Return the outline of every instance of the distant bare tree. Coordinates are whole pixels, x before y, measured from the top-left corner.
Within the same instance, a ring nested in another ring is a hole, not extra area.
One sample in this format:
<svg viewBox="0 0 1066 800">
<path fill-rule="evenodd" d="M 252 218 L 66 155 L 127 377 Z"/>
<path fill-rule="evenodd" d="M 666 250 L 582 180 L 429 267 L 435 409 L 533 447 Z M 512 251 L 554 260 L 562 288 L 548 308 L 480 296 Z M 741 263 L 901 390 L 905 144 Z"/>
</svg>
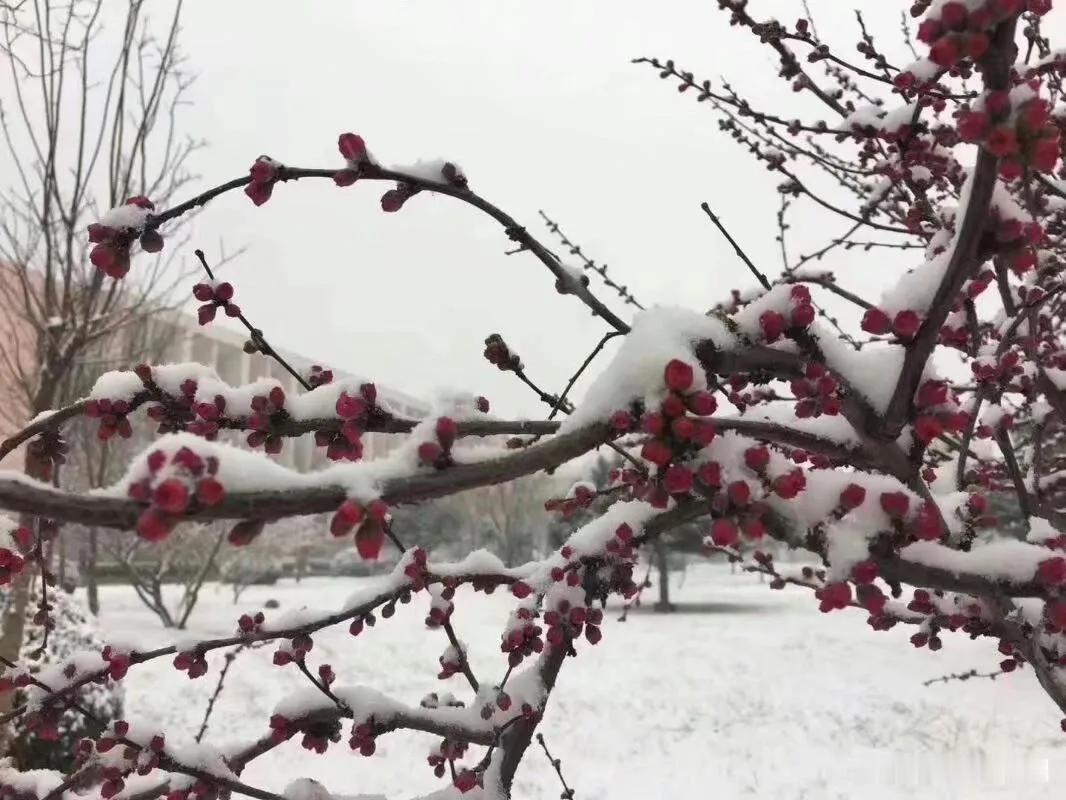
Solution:
<svg viewBox="0 0 1066 800">
<path fill-rule="evenodd" d="M 103 0 L 29 0 L 0 5 L 0 67 L 9 73 L 0 98 L 0 172 L 8 181 L 0 184 L 0 363 L 5 378 L 0 406 L 0 425 L 15 427 L 46 410 L 70 401 L 83 367 L 99 372 L 104 341 L 155 316 L 170 296 L 174 248 L 168 248 L 169 256 L 145 260 L 145 267 L 119 288 L 89 262 L 85 228 L 105 210 L 139 194 L 163 203 L 192 179 L 186 163 L 200 142 L 180 134 L 176 118 L 192 80 L 177 47 L 182 0 L 158 37 L 146 16 L 144 0 L 129 1 L 117 41 L 108 41 Z M 19 651 L 30 575 L 18 579 L 0 637 L 0 657 L 15 657 Z M 40 479 L 49 477 L 47 466 L 30 458 L 26 470 Z M 10 698 L 0 697 L 0 711 Z"/>
<path fill-rule="evenodd" d="M 455 495 L 444 502 L 453 504 L 467 522 L 469 542 L 473 547 L 481 547 L 492 551 L 508 564 L 521 563 L 530 559 L 546 547 L 549 518 L 544 504 L 558 488 L 553 480 L 542 476 L 529 476 L 510 483 L 484 487 Z"/>
<path fill-rule="evenodd" d="M 103 541 L 104 550 L 115 560 L 139 598 L 160 620 L 165 627 L 184 629 L 195 606 L 204 583 L 215 573 L 216 559 L 227 533 L 227 528 L 217 525 L 190 525 L 178 531 L 161 547 L 155 547 L 142 540 L 110 534 Z M 163 589 L 168 584 L 175 584 L 180 587 L 180 596 L 175 605 L 168 603 Z"/>
</svg>

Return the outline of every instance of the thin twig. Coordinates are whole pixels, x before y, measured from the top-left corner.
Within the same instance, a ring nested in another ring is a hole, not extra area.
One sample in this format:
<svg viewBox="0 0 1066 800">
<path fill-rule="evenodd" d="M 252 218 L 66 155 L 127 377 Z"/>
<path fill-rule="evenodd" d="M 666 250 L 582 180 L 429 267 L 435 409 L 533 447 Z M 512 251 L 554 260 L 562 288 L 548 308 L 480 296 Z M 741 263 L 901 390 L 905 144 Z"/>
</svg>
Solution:
<svg viewBox="0 0 1066 800">
<path fill-rule="evenodd" d="M 250 333 L 252 341 L 260 352 L 264 355 L 272 358 L 290 374 L 305 391 L 311 391 L 312 387 L 309 382 L 296 371 L 267 341 L 263 335 L 262 330 L 252 325 L 242 312 L 236 317 Z M 209 278 L 215 280 L 214 275 L 206 260 L 204 253 L 201 249 L 197 249 L 193 252 L 199 260 Z"/>
<path fill-rule="evenodd" d="M 626 286 L 620 285 L 608 277 L 606 264 L 598 264 L 584 254 L 581 247 L 570 240 L 566 234 L 562 231 L 557 223 L 547 216 L 543 209 L 538 212 L 546 224 L 550 232 L 556 235 L 564 247 L 568 248 L 569 252 L 582 260 L 585 269 L 596 272 L 601 278 L 605 285 L 617 292 L 624 302 L 637 308 L 643 310 L 644 306 L 640 304 Z"/>
<path fill-rule="evenodd" d="M 717 216 L 711 209 L 708 203 L 702 202 L 701 208 L 720 232 L 726 239 L 733 248 L 738 257 L 742 260 L 766 291 L 771 289 L 771 283 L 767 278 L 754 264 L 737 242 L 728 231 Z"/>
<path fill-rule="evenodd" d="M 549 420 L 553 419 L 562 408 L 570 391 L 576 382 L 595 358 L 601 351 L 607 342 L 621 334 L 617 332 L 609 332 L 603 337 L 572 376 L 571 377 L 548 417 Z"/>
<path fill-rule="evenodd" d="M 561 759 L 553 758 L 546 744 L 543 734 L 538 732 L 536 736 L 536 739 L 555 771 L 563 787 L 563 791 L 559 796 L 564 800 L 572 800 L 575 796 L 574 790 L 568 786 L 561 770 Z"/>
<path fill-rule="evenodd" d="M 972 669 L 965 672 L 948 674 L 935 678 L 923 681 L 922 686 L 928 686 L 940 682 L 947 683 L 953 681 L 959 681 L 963 682 L 975 678 L 985 678 L 993 680 L 1007 673 L 1002 670 L 998 670 L 986 673 L 980 673 L 976 669 Z"/>
<path fill-rule="evenodd" d="M 470 666 L 466 649 L 462 646 L 457 637 L 449 617 L 443 622 L 442 627 L 459 659 L 459 665 L 471 688 L 476 694 L 479 690 L 479 683 Z"/>
<path fill-rule="evenodd" d="M 219 697 L 223 689 L 224 682 L 229 670 L 238 654 L 249 646 L 246 644 L 242 644 L 225 654 L 225 662 L 220 672 L 216 686 L 208 702 L 199 730 L 194 738 L 196 743 L 200 743 L 206 733 L 209 721 Z"/>
</svg>

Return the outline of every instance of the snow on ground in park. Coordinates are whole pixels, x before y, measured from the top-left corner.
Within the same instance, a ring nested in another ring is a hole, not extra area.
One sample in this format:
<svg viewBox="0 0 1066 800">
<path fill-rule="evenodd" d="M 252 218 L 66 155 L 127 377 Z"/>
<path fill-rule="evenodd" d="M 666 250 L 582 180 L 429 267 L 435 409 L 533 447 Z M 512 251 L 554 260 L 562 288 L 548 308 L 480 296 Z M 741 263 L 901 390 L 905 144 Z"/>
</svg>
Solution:
<svg viewBox="0 0 1066 800">
<path fill-rule="evenodd" d="M 633 614 L 625 624 L 609 613 L 599 646 L 580 645 L 580 658 L 566 662 L 541 730 L 580 800 L 751 798 L 758 800 L 832 800 L 862 796 L 866 800 L 977 800 L 1041 796 L 1066 785 L 1066 737 L 1059 732 L 1059 715 L 1028 670 L 999 678 L 923 686 L 921 681 L 947 673 L 994 669 L 1000 658 L 993 643 L 948 634 L 939 654 L 912 648 L 904 625 L 884 634 L 870 631 L 858 610 L 821 615 L 809 592 L 793 588 L 777 593 L 751 575 L 733 575 L 721 565 L 692 566 L 674 593 L 678 602 L 706 604 L 713 613 Z M 423 595 L 353 641 L 344 629 L 316 635 L 310 663 L 331 662 L 341 685 L 366 684 L 413 704 L 429 691 L 449 690 L 466 698 L 461 678 L 436 681 L 437 658 L 446 645 L 444 634 L 423 629 L 427 600 Z M 320 757 L 303 750 L 295 740 L 250 765 L 243 777 L 252 784 L 279 791 L 296 777 L 314 778 L 338 794 L 383 793 L 391 800 L 402 800 L 438 786 L 424 758 L 437 741 L 426 734 L 399 732 L 382 737 L 373 759 L 351 754 L 344 741 Z M 282 695 L 306 685 L 295 668 L 270 665 L 271 648 L 243 654 L 231 672 L 205 741 L 213 744 L 249 740 L 265 733 L 268 716 Z M 216 651 L 207 677 L 191 682 L 165 659 L 132 668 L 126 680 L 129 717 L 152 716 L 169 737 L 196 732 L 222 656 Z M 208 585 L 190 625 L 202 635 L 229 633 L 239 612 L 259 609 L 268 597 L 280 601 L 279 613 L 307 604 L 319 608 L 339 607 L 366 579 L 318 578 L 249 589 L 236 608 L 226 588 Z M 502 675 L 498 631 L 515 600 L 508 595 L 478 596 L 459 590 L 454 622 L 483 681 Z M 126 586 L 102 587 L 102 625 L 119 635 L 171 639 Z M 516 780 L 515 798 L 552 800 L 561 790 L 541 751 L 530 750 Z"/>
</svg>

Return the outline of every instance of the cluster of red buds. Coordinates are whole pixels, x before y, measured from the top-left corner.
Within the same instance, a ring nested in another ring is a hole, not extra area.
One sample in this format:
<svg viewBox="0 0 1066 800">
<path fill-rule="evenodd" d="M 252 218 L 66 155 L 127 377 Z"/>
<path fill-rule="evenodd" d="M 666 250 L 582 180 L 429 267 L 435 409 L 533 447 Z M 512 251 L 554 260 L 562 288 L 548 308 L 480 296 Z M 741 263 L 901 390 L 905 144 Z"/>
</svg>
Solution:
<svg viewBox="0 0 1066 800">
<path fill-rule="evenodd" d="M 440 778 L 444 776 L 448 763 L 461 759 L 466 753 L 468 746 L 465 742 L 452 740 L 444 738 L 436 750 L 431 752 L 427 758 L 427 763 L 431 766 L 436 777 Z"/>
<path fill-rule="evenodd" d="M 6 548 L 0 548 L 0 586 L 8 584 L 13 578 L 21 573 L 25 566 L 25 562 L 23 558 L 11 550 Z"/>
<path fill-rule="evenodd" d="M 256 206 L 261 206 L 270 199 L 275 185 L 279 179 L 283 165 L 267 156 L 258 157 L 249 170 L 250 180 L 244 191 Z"/>
<path fill-rule="evenodd" d="M 568 641 L 575 639 L 583 634 L 588 642 L 593 645 L 598 644 L 602 638 L 602 630 L 603 612 L 599 609 L 574 604 L 564 598 L 558 601 L 554 608 L 545 612 L 543 620 L 548 629 L 545 635 L 546 641 L 554 647 L 561 647 Z"/>
<path fill-rule="evenodd" d="M 338 138 L 338 149 L 347 162 L 347 167 L 334 173 L 333 178 L 336 185 L 343 187 L 352 185 L 358 178 L 361 165 L 369 160 L 369 154 L 362 136 L 350 133 L 342 133 Z"/>
<path fill-rule="evenodd" d="M 404 573 L 408 578 L 413 590 L 418 591 L 425 587 L 428 574 L 428 554 L 423 548 L 417 547 L 409 552 L 409 559 L 404 567 Z M 446 589 L 454 591 L 457 581 L 450 576 L 444 579 Z M 449 594 L 447 600 L 453 595 Z"/>
<path fill-rule="evenodd" d="M 256 395 L 250 400 L 251 412 L 248 418 L 248 427 L 252 429 L 246 437 L 247 445 L 253 449 L 262 446 L 267 453 L 276 454 L 281 452 L 284 441 L 282 437 L 271 432 L 275 424 L 288 420 L 289 415 L 285 408 L 286 394 L 280 386 L 275 386 L 265 395 Z"/>
<path fill-rule="evenodd" d="M 506 343 L 499 334 L 493 333 L 485 339 L 484 357 L 501 371 L 519 371 L 523 369 L 523 365 L 519 356 L 511 351 Z"/>
<path fill-rule="evenodd" d="M 796 398 L 795 413 L 798 418 L 816 418 L 822 415 L 835 416 L 841 412 L 840 383 L 821 363 L 811 362 L 805 367 L 804 378 L 791 380 L 791 390 Z"/>
<path fill-rule="evenodd" d="M 508 662 L 511 667 L 517 667 L 528 656 L 542 652 L 544 645 L 542 637 L 543 629 L 536 622 L 533 610 L 526 607 L 519 607 L 515 613 L 515 618 L 512 624 L 502 636 L 501 651 L 508 654 Z M 519 582 L 513 585 L 512 592 L 520 598 L 527 595 L 532 590 L 526 584 Z"/>
<path fill-rule="evenodd" d="M 1024 374 L 1025 370 L 1022 355 L 1016 350 L 1011 348 L 993 357 L 975 359 L 971 364 L 971 370 L 977 383 L 996 388 L 1005 388 Z"/>
<path fill-rule="evenodd" d="M 745 463 L 747 467 L 758 475 L 768 493 L 772 493 L 783 499 L 793 499 L 806 488 L 806 478 L 802 469 L 796 468 L 776 477 L 771 479 L 767 473 L 770 460 L 770 450 L 762 444 L 748 448 L 745 452 Z"/>
<path fill-rule="evenodd" d="M 918 414 L 914 422 L 914 431 L 916 439 L 923 444 L 928 444 L 946 432 L 951 433 L 964 431 L 970 421 L 967 413 L 958 409 L 947 382 L 939 380 L 927 380 L 921 384 L 914 398 Z"/>
<path fill-rule="evenodd" d="M 377 395 L 376 385 L 370 383 L 361 384 L 358 396 L 342 391 L 335 405 L 335 412 L 344 422 L 339 431 L 320 430 L 315 433 L 315 444 L 326 449 L 327 458 L 334 461 L 342 460 L 359 461 L 363 455 L 362 435 L 369 416 L 385 413 L 376 405 Z"/>
<path fill-rule="evenodd" d="M 89 256 L 91 263 L 104 274 L 115 279 L 122 279 L 130 269 L 130 249 L 133 242 L 138 239 L 143 250 L 150 253 L 157 253 L 163 249 L 163 237 L 154 229 L 144 229 L 144 224 L 149 214 L 155 210 L 154 204 L 144 196 L 136 196 L 127 200 L 125 205 L 139 209 L 146 212 L 135 224 L 118 226 L 93 223 L 88 226 L 89 242 L 95 245 L 91 250 Z"/>
<path fill-rule="evenodd" d="M 929 16 L 919 25 L 917 38 L 930 46 L 929 59 L 940 67 L 951 68 L 964 59 L 978 60 L 987 53 L 991 45 L 990 33 L 993 27 L 1007 19 L 1027 11 L 1037 15 L 1046 14 L 1051 8 L 1052 0 L 989 0 L 974 9 L 963 2 L 953 0 L 940 6 L 938 17 Z M 903 88 L 909 87 L 905 78 Z"/>
<path fill-rule="evenodd" d="M 208 665 L 205 657 L 203 653 L 198 651 L 187 651 L 178 653 L 173 660 L 173 666 L 179 671 L 185 672 L 190 680 L 198 678 L 206 674 L 208 670 Z"/>
<path fill-rule="evenodd" d="M 768 344 L 776 341 L 790 329 L 805 329 L 815 320 L 815 312 L 808 287 L 802 284 L 793 285 L 790 291 L 790 301 L 791 305 L 787 316 L 780 311 L 771 309 L 763 312 L 759 318 L 759 324 L 764 339 Z"/>
<path fill-rule="evenodd" d="M 178 395 L 173 395 L 163 391 L 155 382 L 152 368 L 146 364 L 140 364 L 134 369 L 135 373 L 142 382 L 146 395 L 159 401 L 147 407 L 146 413 L 149 418 L 158 423 L 158 434 L 184 430 L 195 420 L 194 404 L 198 385 L 196 380 L 188 378 L 180 382 Z M 210 438 L 217 434 L 217 425 L 215 430 Z"/>
<path fill-rule="evenodd" d="M 960 113 L 957 127 L 960 138 L 967 142 L 979 143 L 991 154 L 1001 159 L 999 166 L 1000 176 L 1005 180 L 1013 180 L 1021 176 L 1027 167 L 1040 172 L 1052 172 L 1060 156 L 1060 130 L 1052 119 L 1050 104 L 1043 98 L 1029 97 L 1014 104 L 1009 91 L 993 91 L 984 96 L 984 106 Z M 1039 82 L 1034 80 L 1028 84 L 1035 92 L 1039 87 Z"/>
<path fill-rule="evenodd" d="M 901 341 L 909 341 L 915 337 L 921 328 L 923 320 L 921 313 L 911 309 L 905 309 L 898 311 L 892 318 L 883 310 L 877 307 L 873 307 L 866 310 L 861 323 L 862 330 L 875 335 L 884 335 L 893 332 Z"/>
<path fill-rule="evenodd" d="M 234 288 L 230 282 L 202 282 L 195 285 L 192 290 L 193 297 L 202 303 L 198 310 L 198 320 L 200 325 L 206 325 L 214 320 L 218 309 L 221 308 L 227 316 L 235 318 L 241 316 L 241 308 L 233 302 Z"/>
<path fill-rule="evenodd" d="M 513 701 L 510 695 L 500 687 L 493 687 L 494 698 L 492 702 L 483 704 L 480 713 L 483 720 L 489 720 L 494 716 L 497 710 L 506 712 L 512 707 Z M 523 703 L 521 709 L 523 715 L 527 717 L 533 708 L 527 703 Z"/>
<path fill-rule="evenodd" d="M 334 374 L 332 370 L 323 367 L 319 365 L 312 365 L 306 378 L 309 385 L 314 389 L 331 383 L 334 379 Z"/>
<path fill-rule="evenodd" d="M 60 465 L 65 463 L 69 448 L 59 429 L 45 430 L 29 442 L 26 448 L 26 472 L 39 480 L 46 482 L 51 481 L 55 469 Z"/>
<path fill-rule="evenodd" d="M 15 550 L 0 547 L 0 586 L 7 584 L 16 576 L 22 572 L 26 565 L 26 556 L 33 551 L 36 543 L 36 537 L 31 529 L 25 526 L 20 526 L 12 530 L 10 534 Z"/>
<path fill-rule="evenodd" d="M 299 633 L 286 643 L 282 644 L 273 654 L 272 659 L 274 665 L 283 666 L 293 663 L 303 663 L 307 653 L 313 649 L 313 639 L 307 633 Z"/>
<path fill-rule="evenodd" d="M 946 319 L 939 332 L 939 343 L 945 346 L 952 347 L 968 354 L 972 343 L 972 334 L 964 307 L 964 300 L 974 300 L 986 291 L 996 277 L 992 269 L 983 269 L 974 277 L 966 281 L 958 296 L 953 301 L 951 312 Z"/>
<path fill-rule="evenodd" d="M 675 462 L 683 456 L 710 444 L 718 432 L 713 422 L 704 418 L 714 413 L 718 403 L 708 391 L 694 389 L 694 371 L 691 365 L 674 358 L 664 368 L 664 382 L 668 391 L 658 410 L 646 412 L 641 421 L 642 429 L 651 436 L 642 447 L 641 457 L 658 467 L 660 480 L 659 491 L 651 490 L 647 499 L 655 505 L 664 506 L 670 495 L 685 495 L 693 489 L 695 475 L 687 466 Z M 613 429 L 621 433 L 629 430 L 634 425 L 630 412 L 615 412 L 610 421 Z"/>
<path fill-rule="evenodd" d="M 355 528 L 355 544 L 360 556 L 366 560 L 376 560 L 379 556 L 387 535 L 387 527 L 389 523 L 389 509 L 387 504 L 378 498 L 364 506 L 353 500 L 348 500 L 341 504 L 331 519 L 330 532 L 336 537 L 346 536 Z"/>
<path fill-rule="evenodd" d="M 376 732 L 372 723 L 368 721 L 353 725 L 349 741 L 349 745 L 352 750 L 357 750 L 362 755 L 366 757 L 372 756 L 376 750 Z"/>
<path fill-rule="evenodd" d="M 882 492 L 879 497 L 880 506 L 888 516 L 895 532 L 903 537 L 904 541 L 917 540 L 935 541 L 940 539 L 945 532 L 943 528 L 938 509 L 931 501 L 925 501 L 912 510 L 910 497 L 902 492 Z"/>
<path fill-rule="evenodd" d="M 138 535 L 152 543 L 166 539 L 181 517 L 197 506 L 213 506 L 224 500 L 225 490 L 216 477 L 220 465 L 214 456 L 202 457 L 187 447 L 182 447 L 170 457 L 158 449 L 147 456 L 149 476 L 130 485 L 128 491 L 130 497 L 149 506 L 140 514 L 137 525 Z M 168 476 L 160 480 L 159 475 L 169 465 Z"/>
<path fill-rule="evenodd" d="M 417 452 L 420 463 L 440 469 L 445 469 L 454 463 L 451 452 L 458 434 L 458 426 L 455 420 L 450 417 L 445 416 L 437 419 L 435 429 L 436 442 L 431 440 L 422 442 L 417 448 Z"/>
<path fill-rule="evenodd" d="M 261 610 L 254 615 L 246 614 L 242 614 L 238 619 L 237 627 L 240 632 L 244 634 L 251 634 L 257 632 L 265 621 L 265 615 Z"/>
<path fill-rule="evenodd" d="M 84 412 L 85 416 L 99 420 L 97 435 L 101 441 L 108 441 L 116 435 L 126 439 L 132 437 L 132 428 L 127 415 L 133 410 L 129 401 L 123 399 L 113 400 L 103 398 L 96 400 L 91 400 L 86 404 Z"/>
</svg>

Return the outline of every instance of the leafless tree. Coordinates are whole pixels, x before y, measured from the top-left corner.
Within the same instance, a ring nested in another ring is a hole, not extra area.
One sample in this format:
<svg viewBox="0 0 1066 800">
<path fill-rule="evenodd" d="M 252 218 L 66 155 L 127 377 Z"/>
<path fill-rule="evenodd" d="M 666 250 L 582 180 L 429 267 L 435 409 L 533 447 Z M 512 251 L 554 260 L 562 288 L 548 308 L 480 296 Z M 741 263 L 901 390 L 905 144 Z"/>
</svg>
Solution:
<svg viewBox="0 0 1066 800">
<path fill-rule="evenodd" d="M 561 670 L 601 640 L 606 599 L 637 593 L 633 572 L 645 549 L 682 524 L 705 520 L 705 545 L 770 578 L 770 587 L 809 590 L 824 613 L 857 608 L 875 631 L 908 626 L 913 646 L 935 651 L 950 634 L 997 642 L 1001 673 L 1028 670 L 1058 709 L 1066 714 L 1066 513 L 1048 487 L 1046 448 L 1066 417 L 1066 294 L 1061 276 L 1066 240 L 1061 91 L 1066 60 L 1040 32 L 1051 0 L 914 1 L 900 5 L 922 19 L 916 33 L 929 54 L 902 68 L 887 60 L 858 16 L 861 64 L 838 55 L 805 16 L 790 25 L 752 17 L 747 0 L 717 0 L 732 26 L 751 33 L 780 60 L 779 77 L 830 120 L 790 118 L 696 77 L 670 60 L 641 59 L 721 114 L 721 127 L 782 176 L 781 273 L 756 264 L 708 206 L 706 213 L 759 283 L 710 311 L 659 307 L 624 320 L 596 295 L 588 275 L 563 263 L 517 220 L 483 197 L 451 162 L 392 169 L 375 161 L 357 134 L 340 134 L 341 163 L 311 169 L 260 157 L 249 170 L 164 211 L 130 215 L 100 243 L 109 259 L 128 257 L 130 244 L 222 194 L 242 188 L 257 206 L 294 181 L 327 180 L 356 191 L 386 181 L 381 208 L 393 214 L 422 192 L 455 199 L 495 220 L 513 245 L 549 270 L 560 293 L 580 302 L 624 342 L 580 408 L 539 388 L 500 335 L 486 340 L 487 360 L 526 383 L 556 412 L 576 413 L 566 422 L 491 419 L 483 397 L 422 421 L 398 418 L 379 405 L 373 384 L 327 381 L 290 395 L 279 384 L 236 387 L 198 380 L 195 366 L 176 376 L 157 367 L 138 368 L 122 389 L 68 406 L 0 444 L 0 455 L 31 438 L 49 464 L 57 455 L 46 436 L 84 412 L 108 432 L 145 406 L 173 433 L 136 458 L 122 496 L 87 495 L 0 477 L 0 507 L 38 519 L 77 520 L 163 542 L 188 523 L 234 520 L 230 543 L 250 546 L 266 521 L 328 512 L 333 536 L 352 536 L 361 556 L 375 559 L 388 539 L 404 554 L 393 573 L 334 611 L 276 618 L 241 615 L 232 634 L 157 647 L 117 646 L 45 682 L 11 663 L 0 681 L 26 686 L 32 701 L 4 715 L 48 736 L 80 690 L 164 657 L 193 678 L 206 674 L 208 652 L 271 642 L 275 666 L 299 670 L 309 686 L 284 700 L 269 721 L 270 733 L 240 748 L 189 753 L 165 737 L 118 726 L 87 749 L 89 764 L 105 763 L 100 794 L 114 797 L 135 771 L 156 776 L 137 785 L 137 797 L 231 792 L 265 800 L 285 797 L 245 782 L 244 767 L 293 737 L 319 753 L 339 742 L 350 721 L 349 747 L 370 757 L 378 738 L 404 728 L 439 739 L 429 764 L 452 782 L 434 797 L 510 798 L 515 773 L 536 736 Z M 455 561 L 432 561 L 423 548 L 405 549 L 390 510 L 554 470 L 605 445 L 628 461 L 608 489 L 623 497 L 540 560 L 511 568 L 475 552 Z M 466 682 L 462 701 L 432 694 L 416 704 L 385 697 L 374 688 L 334 686 L 337 674 L 312 645 L 317 632 L 343 623 L 355 637 L 417 596 L 427 601 L 427 631 L 445 636 L 438 678 Z M 277 469 L 260 455 L 214 442 L 221 430 L 244 430 L 249 448 L 278 449 L 288 437 L 315 431 L 318 444 L 356 462 L 366 432 L 411 433 L 412 440 L 385 464 L 346 464 L 308 478 Z M 458 605 L 503 586 L 515 602 L 494 643 L 506 654 L 499 678 L 476 674 L 457 635 Z M 799 267 L 848 250 L 887 249 L 899 278 L 875 303 L 838 284 L 836 271 Z M 785 210 L 800 199 L 847 221 L 848 229 L 814 254 L 794 259 L 785 242 Z M 8 771 L 1 778 L 13 793 L 52 799 L 87 782 L 84 772 L 25 777 Z M 13 531 L 18 551 L 0 551 L 9 575 L 32 571 L 51 530 L 40 523 Z M 1025 540 L 998 527 L 988 497 L 1009 495 L 1020 511 Z M 792 569 L 758 545 L 769 538 L 812 555 L 821 565 Z M 829 294 L 860 307 L 863 321 L 848 327 L 817 310 Z M 232 292 L 201 291 L 206 320 L 231 304 Z M 973 381 L 939 375 L 935 356 L 961 359 Z M 800 168 L 833 176 L 840 188 L 822 194 Z M 513 436 L 506 447 L 468 446 L 470 437 Z M 574 794 L 546 745 L 538 738 L 568 797 Z"/>
<path fill-rule="evenodd" d="M 119 288 L 89 263 L 85 228 L 105 210 L 135 195 L 149 195 L 163 203 L 192 179 L 187 162 L 200 143 L 181 134 L 177 119 L 192 79 L 178 47 L 182 0 L 178 0 L 169 19 L 157 28 L 148 18 L 144 0 L 129 2 L 114 41 L 104 24 L 105 6 L 102 0 L 31 0 L 0 6 L 0 67 L 6 74 L 0 99 L 0 176 L 0 282 L 0 367 L 3 371 L 0 423 L 9 428 L 74 399 L 84 368 L 98 372 L 109 340 L 146 320 L 165 306 L 178 272 L 172 260 L 176 250 L 149 261 L 146 270 Z M 12 657 L 19 649 L 27 583 L 20 579 L 0 636 L 0 656 Z M 28 458 L 27 469 L 46 479 L 41 462 Z"/>
<path fill-rule="evenodd" d="M 188 526 L 159 547 L 146 546 L 145 542 L 112 534 L 104 535 L 104 548 L 121 570 L 143 604 L 157 616 L 164 627 L 184 629 L 196 605 L 205 582 L 216 576 L 216 559 L 227 534 L 227 529 L 216 525 Z M 167 599 L 165 588 L 174 585 L 177 596 L 176 603 Z"/>
</svg>

